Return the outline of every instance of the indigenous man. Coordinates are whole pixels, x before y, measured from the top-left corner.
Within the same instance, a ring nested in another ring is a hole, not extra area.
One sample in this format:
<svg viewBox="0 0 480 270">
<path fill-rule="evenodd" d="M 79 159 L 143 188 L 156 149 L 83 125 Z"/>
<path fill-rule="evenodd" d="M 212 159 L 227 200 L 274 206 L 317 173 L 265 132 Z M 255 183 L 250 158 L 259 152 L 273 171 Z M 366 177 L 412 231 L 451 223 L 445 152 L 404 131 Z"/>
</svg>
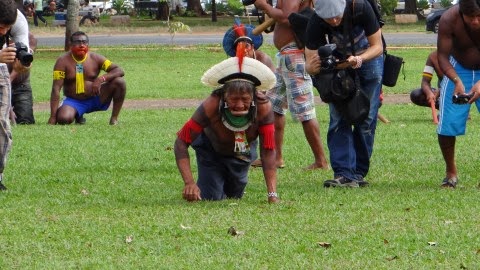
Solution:
<svg viewBox="0 0 480 270">
<path fill-rule="evenodd" d="M 118 122 L 118 117 L 124 101 L 126 92 L 126 83 L 123 77 L 125 73 L 120 67 L 101 55 L 89 51 L 89 43 L 88 36 L 83 32 L 74 32 L 70 38 L 71 46 L 70 52 L 65 53 L 57 59 L 54 67 L 52 89 L 50 103 L 51 113 L 48 124 L 70 124 L 74 122 L 81 124 L 85 122 L 82 114 L 98 111 L 106 111 L 109 107 L 113 99 L 113 107 L 109 125 L 116 125 Z M 65 97 L 59 108 L 60 97 L 60 93 L 62 86 Z M 107 73 L 100 75 L 102 70 Z"/>
<path fill-rule="evenodd" d="M 267 66 L 256 60 L 241 55 L 237 57 L 232 57 L 210 68 L 202 77 L 203 84 L 216 88 L 207 99 L 205 99 L 192 116 L 178 133 L 174 149 L 177 166 L 184 181 L 183 198 L 188 201 L 209 200 L 220 200 L 228 198 L 242 198 L 248 179 L 248 173 L 251 162 L 256 158 L 257 137 L 260 137 L 260 155 L 264 163 L 263 170 L 267 188 L 267 194 L 268 202 L 274 203 L 279 201 L 276 191 L 276 171 L 275 160 L 274 119 L 272 107 L 265 95 L 260 92 L 272 88 L 276 80 L 274 73 Z M 197 159 L 198 179 L 196 183 L 193 177 L 188 150 L 190 144 L 195 150 Z"/>
<path fill-rule="evenodd" d="M 438 98 L 440 94 L 440 90 L 439 86 L 443 77 L 443 72 L 439 67 L 437 55 L 437 51 L 435 50 L 429 54 L 422 75 L 421 87 L 410 92 L 410 98 L 413 103 L 417 105 L 426 107 L 430 107 L 432 102 L 435 103 L 435 106 L 438 110 Z M 436 74 L 438 81 L 438 85 L 437 89 L 431 86 L 431 82 L 434 74 Z"/>
<path fill-rule="evenodd" d="M 446 174 L 440 186 L 444 187 L 455 188 L 458 182 L 457 169 L 455 162 L 455 148 L 456 136 L 465 134 L 467 120 L 472 102 L 476 104 L 477 110 L 480 109 L 480 67 L 480 0 L 460 0 L 458 4 L 447 10 L 440 19 L 437 45 L 439 66 L 444 73 L 440 96 L 440 117 L 437 130 L 439 145 L 446 164 Z M 466 95 L 459 99 L 455 97 Z"/>
</svg>

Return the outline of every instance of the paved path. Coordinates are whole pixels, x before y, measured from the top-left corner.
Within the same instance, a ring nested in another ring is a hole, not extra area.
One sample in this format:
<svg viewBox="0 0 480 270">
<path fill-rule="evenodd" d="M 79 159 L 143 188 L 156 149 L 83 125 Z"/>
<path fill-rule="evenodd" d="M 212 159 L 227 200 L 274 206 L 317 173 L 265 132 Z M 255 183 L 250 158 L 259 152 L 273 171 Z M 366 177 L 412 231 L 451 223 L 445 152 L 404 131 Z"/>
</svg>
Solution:
<svg viewBox="0 0 480 270">
<path fill-rule="evenodd" d="M 153 100 L 125 100 L 124 104 L 124 108 L 139 109 L 154 109 L 177 108 L 194 108 L 198 106 L 201 102 L 201 100 L 195 99 L 157 99 Z M 410 102 L 409 95 L 405 94 L 391 94 L 389 95 L 384 95 L 384 104 L 402 104 Z M 49 102 L 40 102 L 38 103 L 34 103 L 34 111 L 48 111 L 50 107 L 49 106 Z M 315 98 L 318 105 L 324 104 L 317 95 Z"/>
</svg>

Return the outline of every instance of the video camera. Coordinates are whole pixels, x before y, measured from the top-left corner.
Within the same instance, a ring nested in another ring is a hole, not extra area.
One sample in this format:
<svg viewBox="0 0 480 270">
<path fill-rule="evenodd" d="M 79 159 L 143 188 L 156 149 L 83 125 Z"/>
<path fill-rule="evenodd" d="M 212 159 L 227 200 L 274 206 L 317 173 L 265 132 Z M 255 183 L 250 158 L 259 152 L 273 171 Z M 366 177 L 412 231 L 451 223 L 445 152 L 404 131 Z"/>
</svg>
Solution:
<svg viewBox="0 0 480 270">
<path fill-rule="evenodd" d="M 242 4 L 245 6 L 251 5 L 255 3 L 256 0 L 242 0 Z"/>
<path fill-rule="evenodd" d="M 463 94 L 459 95 L 454 95 L 452 98 L 452 102 L 455 104 L 467 104 L 472 97 L 472 94 Z"/>
<path fill-rule="evenodd" d="M 335 69 L 335 68 L 338 63 L 338 62 L 334 56 L 332 55 L 334 50 L 336 49 L 336 44 L 327 44 L 318 48 L 318 54 L 320 58 L 321 62 L 321 69 L 326 70 L 331 70 Z"/>
<path fill-rule="evenodd" d="M 21 42 L 15 42 L 16 54 L 16 58 L 20 61 L 23 66 L 30 66 L 30 65 L 33 60 L 33 55 L 30 53 L 29 52 L 28 46 L 27 46 Z"/>
</svg>

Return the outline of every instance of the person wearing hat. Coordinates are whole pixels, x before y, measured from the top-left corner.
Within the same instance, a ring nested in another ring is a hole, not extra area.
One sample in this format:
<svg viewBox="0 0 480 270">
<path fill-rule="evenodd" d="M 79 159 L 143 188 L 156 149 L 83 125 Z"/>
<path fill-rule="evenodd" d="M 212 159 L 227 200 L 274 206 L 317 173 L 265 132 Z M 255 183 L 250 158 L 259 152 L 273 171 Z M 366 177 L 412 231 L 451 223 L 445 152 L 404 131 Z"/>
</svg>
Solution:
<svg viewBox="0 0 480 270">
<path fill-rule="evenodd" d="M 251 162 L 256 159 L 257 138 L 260 137 L 260 156 L 264 162 L 263 171 L 267 189 L 267 199 L 271 204 L 279 201 L 276 191 L 276 179 L 274 127 L 274 118 L 271 104 L 266 96 L 261 92 L 273 87 L 276 80 L 274 73 L 266 66 L 257 60 L 240 55 L 226 59 L 205 72 L 201 80 L 204 85 L 215 88 L 210 96 L 206 98 L 177 134 L 174 150 L 177 166 L 184 182 L 183 197 L 186 201 L 234 199 L 242 198 L 248 179 L 248 173 Z M 188 149 L 190 145 L 195 150 L 198 170 L 198 178 L 196 182 L 193 177 Z"/>
<path fill-rule="evenodd" d="M 383 46 L 381 36 L 381 29 L 373 10 L 368 1 L 364 0 L 316 0 L 314 4 L 315 13 L 308 22 L 306 36 L 306 69 L 312 76 L 322 72 L 321 61 L 317 49 L 328 43 L 336 44 L 337 49 L 333 51 L 333 56 L 339 60 L 346 60 L 335 67 L 338 69 L 350 68 L 355 70 L 360 82 L 361 89 L 370 101 L 370 110 L 367 118 L 358 124 L 351 124 L 336 108 L 334 104 L 329 103 L 330 118 L 329 129 L 327 135 L 327 142 L 330 153 L 330 160 L 335 179 L 324 181 L 324 187 L 352 187 L 367 186 L 368 182 L 364 180 L 369 170 L 372 153 L 379 106 L 383 72 Z"/>
<path fill-rule="evenodd" d="M 256 0 L 255 5 L 258 9 L 262 10 L 276 21 L 273 36 L 273 41 L 275 46 L 279 51 L 277 58 L 278 65 L 276 70 L 277 80 L 277 84 L 267 94 L 272 103 L 275 117 L 275 137 L 277 148 L 277 167 L 285 167 L 283 156 L 283 140 L 286 121 L 285 115 L 289 109 L 294 119 L 302 123 L 305 136 L 314 155 L 314 163 L 306 167 L 307 170 L 318 169 L 329 169 L 329 167 L 321 140 L 319 126 L 316 116 L 314 97 L 311 78 L 305 70 L 305 62 L 304 51 L 299 46 L 296 41 L 295 33 L 288 20 L 289 15 L 312 6 L 312 0 L 278 0 L 275 7 L 268 4 L 266 0 Z"/>
<path fill-rule="evenodd" d="M 275 67 L 272 60 L 270 56 L 259 49 L 263 43 L 263 38 L 262 34 L 255 35 L 252 31 L 254 30 L 255 26 L 248 24 L 242 24 L 238 18 L 236 18 L 233 27 L 229 28 L 226 32 L 224 36 L 222 44 L 225 51 L 228 56 L 233 57 L 237 55 L 237 50 L 242 53 L 244 53 L 246 57 L 249 57 L 257 60 L 261 62 L 270 68 L 274 73 Z"/>
</svg>

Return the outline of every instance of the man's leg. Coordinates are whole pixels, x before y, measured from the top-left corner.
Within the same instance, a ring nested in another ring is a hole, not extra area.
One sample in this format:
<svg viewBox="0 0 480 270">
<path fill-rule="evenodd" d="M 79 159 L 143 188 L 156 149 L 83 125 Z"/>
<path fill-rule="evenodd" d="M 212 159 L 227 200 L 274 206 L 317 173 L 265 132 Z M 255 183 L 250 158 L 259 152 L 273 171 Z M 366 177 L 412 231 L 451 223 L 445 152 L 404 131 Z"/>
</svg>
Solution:
<svg viewBox="0 0 480 270">
<path fill-rule="evenodd" d="M 112 113 L 110 121 L 110 125 L 116 125 L 118 122 L 118 117 L 124 101 L 126 93 L 126 84 L 124 79 L 122 78 L 116 78 L 113 82 L 112 80 L 113 86 L 115 89 L 113 92 L 113 98 L 112 96 L 113 104 Z"/>
<path fill-rule="evenodd" d="M 302 122 L 303 129 L 307 140 L 314 155 L 315 162 L 307 167 L 305 168 L 308 170 L 319 169 L 328 169 L 329 167 L 323 146 L 321 142 L 320 136 L 320 132 L 318 122 L 315 118 Z"/>
<path fill-rule="evenodd" d="M 12 102 L 13 110 L 16 116 L 16 123 L 21 124 L 34 124 L 35 122 L 33 111 L 33 103 L 32 90 L 29 82 L 25 82 L 25 83 L 12 87 Z"/>
<path fill-rule="evenodd" d="M 284 163 L 282 151 L 283 142 L 285 125 L 286 121 L 285 119 L 285 115 L 274 113 L 275 119 L 274 121 L 275 131 L 276 163 L 277 167 L 282 168 L 285 166 Z"/>
<path fill-rule="evenodd" d="M 455 147 L 456 137 L 454 136 L 448 136 L 438 135 L 438 140 L 441 151 L 446 164 L 446 179 L 456 179 L 457 177 L 457 170 L 455 162 Z"/>
</svg>

